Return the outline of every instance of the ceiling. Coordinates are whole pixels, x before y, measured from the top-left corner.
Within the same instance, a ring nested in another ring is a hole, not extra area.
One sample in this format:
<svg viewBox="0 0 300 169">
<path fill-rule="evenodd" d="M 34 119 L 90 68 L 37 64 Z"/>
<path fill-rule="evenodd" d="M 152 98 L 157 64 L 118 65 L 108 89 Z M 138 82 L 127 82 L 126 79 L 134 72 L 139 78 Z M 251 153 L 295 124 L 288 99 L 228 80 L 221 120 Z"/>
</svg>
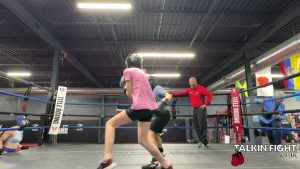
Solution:
<svg viewBox="0 0 300 169">
<path fill-rule="evenodd" d="M 106 88 L 118 87 L 118 83 L 124 69 L 124 58 L 131 53 L 140 51 L 163 52 L 190 51 L 195 53 L 196 57 L 189 60 L 177 59 L 173 60 L 151 59 L 145 59 L 144 66 L 149 73 L 180 73 L 181 77 L 177 79 L 161 79 L 160 84 L 178 88 L 187 86 L 187 79 L 191 76 L 196 76 L 202 85 L 208 86 L 222 77 L 243 65 L 244 61 L 239 53 L 245 50 L 253 59 L 300 32 L 300 12 L 292 12 L 295 8 L 300 9 L 300 4 L 298 0 L 157 0 L 132 0 L 133 10 L 125 12 L 111 12 L 85 11 L 77 9 L 75 0 L 2 0 L 0 4 L 0 70 L 5 72 L 15 70 L 32 72 L 32 76 L 25 80 L 44 86 L 50 86 L 52 65 L 54 52 L 57 46 L 53 45 L 53 39 L 61 45 L 63 49 L 70 53 L 85 69 L 98 82 Z M 72 87 L 100 87 L 90 78 L 81 69 L 64 59 L 61 65 L 60 83 Z M 17 6 L 25 16 L 21 16 L 6 3 Z M 0 87 L 9 87 L 8 80 L 0 78 Z M 283 14 L 288 19 L 277 21 Z M 232 64 L 224 66 L 226 61 L 234 62 Z M 274 71 L 279 72 L 278 66 L 274 66 Z M 25 85 L 15 83 L 16 88 Z M 257 43 L 252 42 L 257 37 Z"/>
</svg>

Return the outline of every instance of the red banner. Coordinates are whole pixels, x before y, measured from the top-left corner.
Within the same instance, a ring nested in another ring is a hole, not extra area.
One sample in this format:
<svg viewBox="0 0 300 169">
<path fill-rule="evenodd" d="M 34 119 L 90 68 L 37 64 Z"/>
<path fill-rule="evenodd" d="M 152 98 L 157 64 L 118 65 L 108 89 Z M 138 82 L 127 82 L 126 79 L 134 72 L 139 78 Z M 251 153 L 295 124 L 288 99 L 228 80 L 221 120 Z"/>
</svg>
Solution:
<svg viewBox="0 0 300 169">
<path fill-rule="evenodd" d="M 232 112 L 232 124 L 234 131 L 234 133 L 238 134 L 242 134 L 243 132 L 242 119 L 241 112 L 240 99 L 239 94 L 239 90 L 236 88 L 232 88 L 231 91 L 231 96 Z"/>
</svg>

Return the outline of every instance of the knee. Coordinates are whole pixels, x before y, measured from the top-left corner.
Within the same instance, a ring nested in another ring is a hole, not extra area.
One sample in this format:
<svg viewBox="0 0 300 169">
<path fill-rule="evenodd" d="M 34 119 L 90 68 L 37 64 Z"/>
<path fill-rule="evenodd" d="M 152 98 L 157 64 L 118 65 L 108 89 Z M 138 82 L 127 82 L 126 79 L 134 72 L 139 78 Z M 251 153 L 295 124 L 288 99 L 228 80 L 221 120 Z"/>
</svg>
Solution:
<svg viewBox="0 0 300 169">
<path fill-rule="evenodd" d="M 106 123 L 106 127 L 111 127 L 116 128 L 117 126 L 117 124 L 111 120 L 108 120 Z"/>
<path fill-rule="evenodd" d="M 154 138 L 156 135 L 156 133 L 151 130 L 150 129 L 148 134 L 149 138 Z"/>
<path fill-rule="evenodd" d="M 143 146 L 147 145 L 149 142 L 148 138 L 139 137 L 138 140 L 138 144 L 142 145 Z"/>
<path fill-rule="evenodd" d="M 145 145 L 145 139 L 143 138 L 138 138 L 138 144 L 143 145 Z"/>
</svg>

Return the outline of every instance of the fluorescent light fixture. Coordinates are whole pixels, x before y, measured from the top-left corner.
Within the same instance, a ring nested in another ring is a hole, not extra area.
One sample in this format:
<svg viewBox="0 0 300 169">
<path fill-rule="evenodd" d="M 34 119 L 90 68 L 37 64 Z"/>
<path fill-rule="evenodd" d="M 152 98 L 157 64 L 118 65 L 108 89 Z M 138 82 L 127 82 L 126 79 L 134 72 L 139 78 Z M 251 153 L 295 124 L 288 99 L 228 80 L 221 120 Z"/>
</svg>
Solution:
<svg viewBox="0 0 300 169">
<path fill-rule="evenodd" d="M 297 41 L 295 41 L 286 46 L 282 48 L 277 51 L 276 51 L 269 55 L 256 62 L 258 64 L 259 64 L 272 57 L 275 55 L 276 55 L 281 52 L 294 45 L 300 42 L 298 39 Z"/>
<path fill-rule="evenodd" d="M 149 74 L 149 76 L 160 78 L 177 78 L 181 76 L 180 74 L 176 73 L 158 73 L 154 74 Z"/>
<path fill-rule="evenodd" d="M 148 57 L 151 58 L 194 58 L 195 56 L 195 54 L 193 53 L 133 53 L 140 56 L 144 58 Z"/>
<path fill-rule="evenodd" d="M 8 72 L 7 75 L 13 77 L 27 77 L 31 76 L 31 73 L 27 72 Z"/>
<path fill-rule="evenodd" d="M 215 84 L 213 84 L 213 86 L 210 87 L 213 88 L 217 86 L 218 86 L 224 82 L 226 81 L 224 80 L 222 80 L 220 81 Z"/>
<path fill-rule="evenodd" d="M 130 10 L 132 7 L 132 5 L 128 3 L 78 3 L 77 6 L 78 8 L 83 9 L 100 9 L 107 10 L 105 9 L 114 10 Z"/>
<path fill-rule="evenodd" d="M 285 76 L 281 74 L 272 74 L 271 76 L 274 78 L 283 78 Z"/>
</svg>

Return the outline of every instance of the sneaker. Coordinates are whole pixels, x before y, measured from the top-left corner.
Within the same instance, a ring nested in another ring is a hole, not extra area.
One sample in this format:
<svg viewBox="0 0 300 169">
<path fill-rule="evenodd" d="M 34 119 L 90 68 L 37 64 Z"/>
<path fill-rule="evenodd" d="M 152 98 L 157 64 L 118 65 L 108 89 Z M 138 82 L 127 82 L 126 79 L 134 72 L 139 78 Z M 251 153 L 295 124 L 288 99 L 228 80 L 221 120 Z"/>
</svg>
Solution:
<svg viewBox="0 0 300 169">
<path fill-rule="evenodd" d="M 160 136 L 163 136 L 167 131 L 167 129 L 163 129 L 161 133 L 160 132 Z"/>
<path fill-rule="evenodd" d="M 142 169 L 159 169 L 159 162 L 157 161 L 153 162 L 149 162 L 151 163 L 143 166 L 142 165 Z"/>
<path fill-rule="evenodd" d="M 199 148 L 203 148 L 207 147 L 204 143 L 200 142 L 198 142 L 197 147 Z"/>
<path fill-rule="evenodd" d="M 97 169 L 112 169 L 116 167 L 117 165 L 113 159 L 112 158 L 106 161 L 101 161 L 100 164 Z"/>
</svg>

